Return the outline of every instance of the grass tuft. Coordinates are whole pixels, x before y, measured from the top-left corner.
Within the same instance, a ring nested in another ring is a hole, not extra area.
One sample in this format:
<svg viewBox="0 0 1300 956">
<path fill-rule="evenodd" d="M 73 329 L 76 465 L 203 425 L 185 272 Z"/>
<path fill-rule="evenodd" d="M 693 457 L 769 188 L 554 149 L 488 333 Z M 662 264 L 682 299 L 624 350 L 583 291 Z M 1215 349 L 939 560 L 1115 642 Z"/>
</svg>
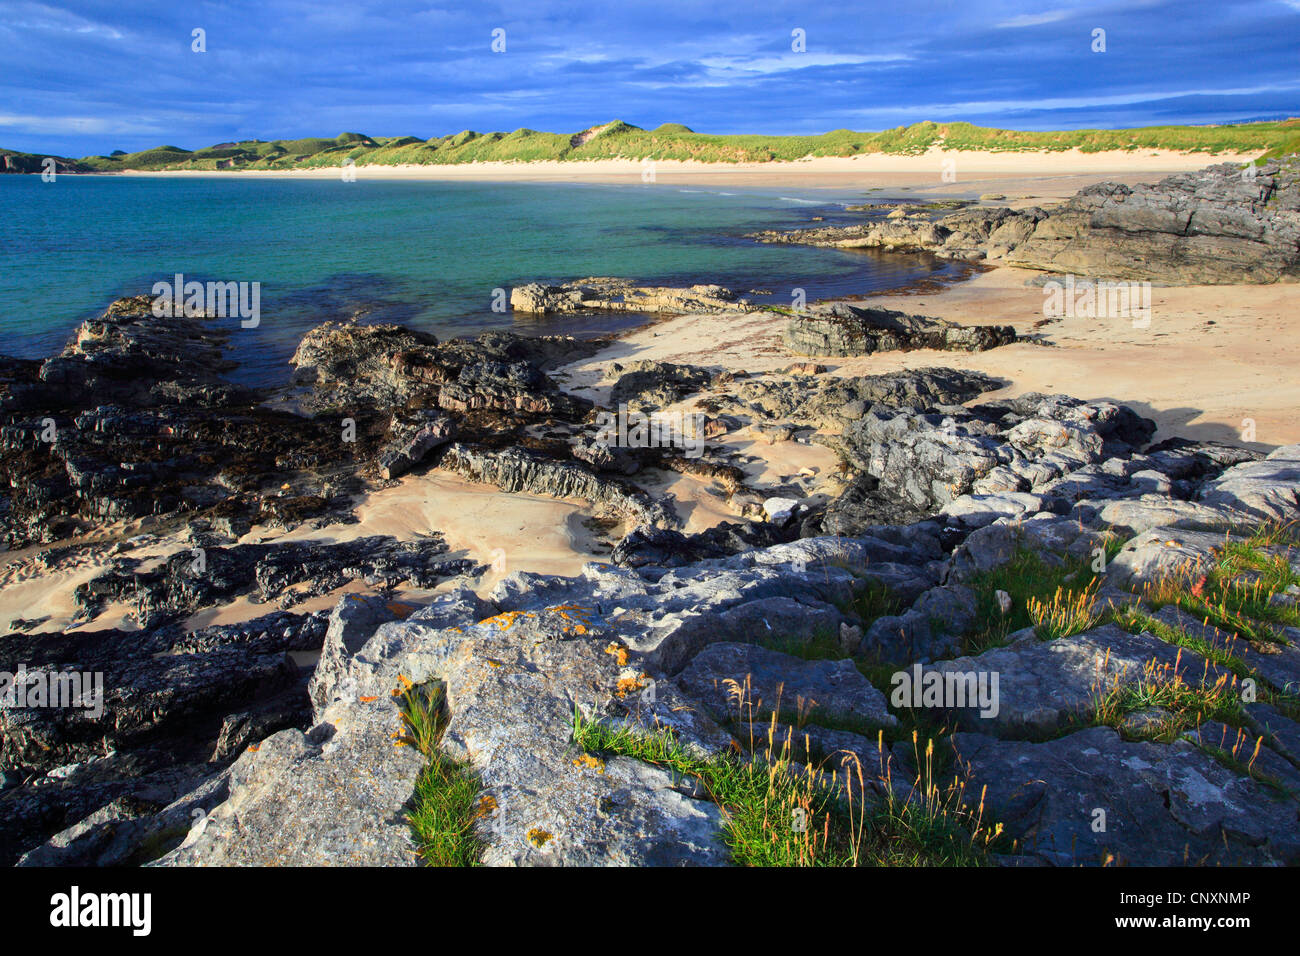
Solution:
<svg viewBox="0 0 1300 956">
<path fill-rule="evenodd" d="M 890 767 L 865 769 L 856 753 L 837 753 L 817 765 L 796 763 L 791 756 L 797 745 L 793 728 L 781 740 L 776 719 L 771 721 L 762 755 L 731 754 L 703 757 L 691 752 L 667 729 L 644 733 L 622 726 L 614 727 L 574 712 L 573 739 L 584 750 L 636 758 L 695 780 L 724 813 L 725 838 L 734 863 L 749 866 L 797 867 L 884 866 L 967 866 L 987 864 L 989 851 L 1004 842 L 1001 827 L 984 823 L 982 794 L 978 809 L 967 809 L 963 787 L 956 782 L 942 787 L 933 781 L 933 744 L 927 745 L 921 771 L 908 794 L 901 796 L 892 784 Z M 868 782 L 883 778 L 886 797 L 878 796 Z"/>
<path fill-rule="evenodd" d="M 413 805 L 407 816 L 418 852 L 427 865 L 441 867 L 478 866 L 484 847 L 475 832 L 475 821 L 496 809 L 490 797 L 479 798 L 480 783 L 474 773 L 441 752 L 438 745 L 449 721 L 444 685 L 437 681 L 408 688 L 403 697 L 401 713 L 404 731 L 399 741 L 418 749 L 429 761 L 416 780 Z"/>
</svg>

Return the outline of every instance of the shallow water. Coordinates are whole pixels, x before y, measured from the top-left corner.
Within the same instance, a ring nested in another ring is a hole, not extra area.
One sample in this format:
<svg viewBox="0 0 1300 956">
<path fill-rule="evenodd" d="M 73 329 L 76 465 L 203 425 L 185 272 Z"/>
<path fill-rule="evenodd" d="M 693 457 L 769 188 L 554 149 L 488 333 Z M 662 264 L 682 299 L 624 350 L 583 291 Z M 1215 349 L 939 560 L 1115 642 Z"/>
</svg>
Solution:
<svg viewBox="0 0 1300 956">
<path fill-rule="evenodd" d="M 46 184 L 37 176 L 0 176 L 0 353 L 39 358 L 59 350 L 78 323 L 101 312 L 116 296 L 149 292 L 154 284 L 182 272 L 186 279 L 261 282 L 261 319 L 258 328 L 241 330 L 237 319 L 228 319 L 238 380 L 261 385 L 285 380 L 287 359 L 303 333 L 326 319 L 397 322 L 445 336 L 505 327 L 528 333 L 605 333 L 643 320 L 627 315 L 520 320 L 492 310 L 493 291 L 532 280 L 558 281 L 592 275 L 622 276 L 657 285 L 715 282 L 737 290 L 768 292 L 775 303 L 789 304 L 792 288 L 804 288 L 809 301 L 894 287 L 959 268 L 927 257 L 759 244 L 743 237 L 749 231 L 798 227 L 821 214 L 829 224 L 849 217 L 842 204 L 863 201 L 862 195 L 826 190 L 705 189 L 660 185 L 279 180 L 275 179 L 87 177 L 65 176 Z"/>
</svg>

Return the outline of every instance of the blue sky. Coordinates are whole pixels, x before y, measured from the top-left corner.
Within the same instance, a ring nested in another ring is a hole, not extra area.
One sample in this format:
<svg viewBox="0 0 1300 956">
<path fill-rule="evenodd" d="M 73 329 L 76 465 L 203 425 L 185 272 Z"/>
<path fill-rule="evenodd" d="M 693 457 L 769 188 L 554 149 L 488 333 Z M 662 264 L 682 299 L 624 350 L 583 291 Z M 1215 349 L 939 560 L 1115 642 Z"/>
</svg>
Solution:
<svg viewBox="0 0 1300 956">
<path fill-rule="evenodd" d="M 430 3 L 309 0 L 175 3 L 102 0 L 61 5 L 0 0 L 0 146 L 77 156 L 170 143 L 191 149 L 227 140 L 363 133 L 428 137 L 471 128 L 481 131 L 528 127 L 568 133 L 617 117 L 643 127 L 678 121 L 704 132 L 815 133 L 837 128 L 881 129 L 931 118 L 1028 129 L 1195 123 L 1300 115 L 1300 0 L 1254 0 L 1012 3 L 995 0 L 861 0 L 836 4 L 653 0 L 530 0 L 520 3 Z M 191 51 L 193 29 L 205 29 L 207 53 Z M 505 29 L 506 52 L 491 52 L 492 30 Z M 1092 53 L 1092 31 L 1106 30 L 1106 53 Z M 794 29 L 806 31 L 806 52 L 791 51 Z"/>
</svg>

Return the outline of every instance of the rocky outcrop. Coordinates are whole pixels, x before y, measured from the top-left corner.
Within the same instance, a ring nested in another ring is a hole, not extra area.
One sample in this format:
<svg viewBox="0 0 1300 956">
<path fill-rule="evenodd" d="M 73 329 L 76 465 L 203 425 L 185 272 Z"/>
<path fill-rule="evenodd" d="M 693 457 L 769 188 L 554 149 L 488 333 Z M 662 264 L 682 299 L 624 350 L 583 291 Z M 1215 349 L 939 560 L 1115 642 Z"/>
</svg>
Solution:
<svg viewBox="0 0 1300 956">
<path fill-rule="evenodd" d="M 613 405 L 628 404 L 631 408 L 646 405 L 662 406 L 671 404 L 688 395 L 706 388 L 714 379 L 714 374 L 703 368 L 653 361 L 637 361 L 615 369 L 619 376 L 611 388 L 609 401 Z"/>
<path fill-rule="evenodd" d="M 793 318 L 784 332 L 783 341 L 787 349 L 796 354 L 816 356 L 861 356 L 883 351 L 908 351 L 922 348 L 949 351 L 982 351 L 1016 341 L 1016 334 L 1012 326 L 964 326 L 937 319 L 880 308 L 862 308 L 838 303 L 833 305 L 816 307 Z"/>
<path fill-rule="evenodd" d="M 876 479 L 898 499 L 921 511 L 943 511 L 954 520 L 974 527 L 997 519 L 1000 507 L 1010 507 L 1009 516 L 1070 507 L 1069 475 L 1079 479 L 1081 470 L 1117 456 L 1126 456 L 1150 440 L 1155 424 L 1114 403 L 1085 403 L 1066 397 L 1029 394 L 1009 401 L 929 412 L 875 404 L 845 429 L 840 446 L 855 466 Z M 1015 497 L 1023 492 L 1033 492 L 1039 496 Z"/>
<path fill-rule="evenodd" d="M 211 319 L 155 317 L 146 296 L 116 301 L 101 318 L 84 323 L 64 351 L 40 364 L 6 362 L 8 385 L 0 399 L 0 472 L 5 490 L 0 524 L 10 545 L 58 540 L 86 527 L 154 515 L 294 522 L 338 511 L 353 487 L 354 448 L 367 455 L 372 443 L 363 417 L 354 444 L 341 442 L 338 422 L 312 421 L 261 405 L 262 394 L 225 382 L 224 343 L 229 332 Z"/>
<path fill-rule="evenodd" d="M 759 760 L 769 718 L 811 765 L 852 754 L 867 769 L 866 800 L 908 788 L 920 772 L 905 718 L 921 707 L 925 725 L 954 727 L 952 773 L 1018 843 L 1008 862 L 1079 864 L 1171 862 L 1296 863 L 1300 728 L 1285 694 L 1300 686 L 1300 630 L 1286 626 L 1300 587 L 1278 588 L 1270 621 L 1240 626 L 1151 600 L 1147 587 L 1175 574 L 1194 582 L 1256 527 L 1300 521 L 1300 446 L 1260 455 L 1220 444 L 1174 441 L 1148 447 L 1155 426 L 1122 404 L 1041 395 L 977 402 L 1000 382 L 978 373 L 939 368 L 843 379 L 803 368 L 783 378 L 726 378 L 695 367 L 650 364 L 617 369 L 619 400 L 662 405 L 700 392 L 716 435 L 745 426 L 770 439 L 807 442 L 814 428 L 844 459 L 843 493 L 826 505 L 793 477 L 755 493 L 738 454 L 613 447 L 592 438 L 592 406 L 566 397 L 545 371 L 569 346 L 499 334 L 441 343 L 387 331 L 326 330 L 301 354 L 312 378 L 298 386 L 314 414 L 270 416 L 167 345 L 162 325 L 153 383 L 114 382 L 84 346 L 64 365 L 73 406 L 58 406 L 36 363 L 0 362 L 0 392 L 22 492 L 61 501 L 52 481 L 83 490 L 168 488 L 172 473 L 191 490 L 190 550 L 138 557 L 132 538 L 77 593 L 87 618 L 108 601 L 133 607 L 137 629 L 29 633 L 38 622 L 20 620 L 0 645 L 0 672 L 23 663 L 39 674 L 94 669 L 106 675 L 103 710 L 0 708 L 0 857 L 32 864 L 88 863 L 409 865 L 418 861 L 405 818 L 424 759 L 400 737 L 402 697 L 437 693 L 448 705 L 442 753 L 463 765 L 481 791 L 473 827 L 486 864 L 726 864 L 728 813 L 697 780 L 652 764 L 574 746 L 575 715 L 642 732 L 668 729 L 694 755 Z M 215 441 L 249 418 L 259 439 L 276 422 L 302 427 L 275 446 L 301 490 L 316 429 L 347 449 L 348 468 L 391 477 L 425 462 L 510 491 L 583 499 L 632 530 L 610 556 L 571 577 L 514 572 L 482 597 L 451 580 L 483 570 L 449 555 L 439 535 L 405 543 L 374 535 L 325 543 L 232 541 L 254 516 L 307 495 L 265 499 L 265 471 L 232 477 Z M 1053 641 L 1031 628 L 997 638 L 984 631 L 990 600 L 1007 615 L 1012 599 L 987 583 L 1029 552 L 1048 568 L 1102 561 L 1099 602 L 1149 615 L 1088 623 Z M 651 466 L 697 476 L 731 506 L 763 519 L 683 534 L 670 500 L 642 492 L 621 477 Z M 1098 702 L 1136 689 L 1235 687 L 1247 674 L 1260 693 L 1157 734 L 1169 712 L 1153 706 L 1112 720 Z M 950 686 L 997 676 L 994 700 L 898 700 L 886 689 L 900 673 Z M 187 616 L 237 599 L 276 600 L 285 609 L 238 626 L 187 627 Z M 74 417 L 76 431 L 44 450 L 22 422 L 48 407 Z M 286 610 L 352 582 L 372 592 L 343 595 L 328 616 Z M 1300 566 L 1283 538 L 1265 547 L 1272 581 Z M 338 440 L 335 402 L 356 402 L 357 448 Z M 1258 760 L 1247 772 L 1224 755 L 1224 740 L 1247 739 Z M 182 466 L 144 453 L 175 429 Z M 115 404 L 76 408 L 99 375 Z M 94 543 L 28 560 L 56 570 Z M 145 342 L 150 323 L 133 314 L 120 340 Z M 437 595 L 393 600 L 399 583 Z M 1083 834 L 1100 807 L 1112 827 Z M 156 395 L 193 395 L 161 406 L 145 404 Z"/>
<path fill-rule="evenodd" d="M 628 485 L 596 474 L 578 463 L 547 460 L 518 447 L 495 451 L 452 444 L 442 456 L 440 466 L 470 480 L 494 485 L 507 492 L 523 492 L 561 498 L 585 499 L 601 512 L 613 514 L 636 525 L 645 524 L 666 527 L 674 527 L 680 521 L 667 505 Z"/>
<path fill-rule="evenodd" d="M 1012 264 L 1057 272 L 1109 278 L 1151 280 L 1175 284 L 1257 283 L 1300 280 L 1300 159 L 1272 160 L 1250 171 L 1228 163 L 1172 176 L 1152 185 L 1127 186 L 1105 183 L 1086 188 L 1072 199 L 1051 211 L 1005 258 Z"/>
<path fill-rule="evenodd" d="M 77 587 L 74 597 L 87 616 L 93 618 L 104 601 L 125 601 L 133 605 L 135 618 L 144 628 L 252 592 L 260 603 L 278 600 L 286 608 L 334 590 L 352 580 L 361 580 L 373 587 L 390 588 L 404 583 L 415 588 L 432 588 L 444 580 L 474 571 L 475 564 L 463 559 L 445 559 L 448 547 L 437 532 L 415 543 L 384 536 L 369 536 L 335 543 L 299 542 L 206 547 L 173 553 L 158 569 L 137 571 L 138 559 L 117 558 L 112 569 Z"/>
<path fill-rule="evenodd" d="M 630 280 L 615 278 L 587 278 L 557 286 L 531 283 L 512 288 L 510 302 L 512 311 L 533 314 L 571 313 L 589 311 L 620 311 L 669 314 L 744 312 L 759 308 L 723 286 L 703 284 L 682 288 L 637 285 Z"/>
<path fill-rule="evenodd" d="M 719 411 L 754 419 L 759 423 L 771 422 L 782 428 L 825 428 L 837 430 L 862 417 L 875 404 L 916 409 L 928 409 L 962 405 L 983 393 L 1001 388 L 999 380 L 980 372 L 939 367 L 926 367 L 882 375 L 825 377 L 798 375 L 741 382 L 738 387 L 711 397 L 711 407 Z"/>
<path fill-rule="evenodd" d="M 433 679 L 444 682 L 452 716 L 443 747 L 479 775 L 487 811 L 475 824 L 486 864 L 628 863 L 673 865 L 726 862 L 716 808 L 687 781 L 670 781 L 651 765 L 567 750 L 573 710 L 632 728 L 672 727 L 683 744 L 704 753 L 726 752 L 767 734 L 763 716 L 802 709 L 812 760 L 843 747 L 868 765 L 907 768 L 909 742 L 881 753 L 870 736 L 826 728 L 819 720 L 889 727 L 897 715 L 847 661 L 805 660 L 758 646 L 769 631 L 797 644 L 846 619 L 843 598 L 865 584 L 855 576 L 905 565 L 919 576 L 941 546 L 911 529 L 881 529 L 881 538 L 805 539 L 670 571 L 648 566 L 636 572 L 592 564 L 576 579 L 516 574 L 501 583 L 484 606 L 467 592 L 448 594 L 403 620 L 381 625 L 369 640 L 349 639 L 330 660 L 322 722 L 310 732 L 282 731 L 231 768 L 231 797 L 214 809 L 205 828 L 164 863 L 412 863 L 407 835 L 395 821 L 420 763 L 383 737 L 397 719 L 392 689 Z M 1171 743 L 1126 739 L 1110 727 L 1087 727 L 1100 693 L 1141 679 L 1198 685 L 1225 677 L 1215 663 L 1157 638 L 1108 625 L 1049 642 L 1024 633 L 1004 647 L 921 666 L 921 675 L 1000 674 L 995 712 L 969 707 L 946 712 L 966 729 L 952 736 L 956 770 L 968 794 L 1017 841 L 1016 860 L 1055 865 L 1230 863 L 1294 863 L 1300 856 L 1293 825 L 1296 799 L 1214 757 L 1215 742 L 1236 731 L 1211 721 Z M 971 535 L 950 561 L 952 568 L 997 566 L 996 531 L 1050 553 L 1088 545 L 1097 529 L 1050 515 L 1018 525 L 1003 521 Z M 1248 705 L 1265 738 L 1257 766 L 1293 780 L 1300 726 L 1266 706 Z M 958 623 L 974 598 L 968 586 L 929 586 L 910 610 Z M 1206 495 L 1239 481 L 1249 462 L 1207 480 Z M 316 822 L 312 840 L 282 822 L 301 815 Z M 1300 455 L 1290 448 L 1269 459 L 1279 467 Z"/>
<path fill-rule="evenodd" d="M 1174 443 L 1141 452 L 1149 426 L 1120 406 L 1032 396 L 971 410 L 972 436 L 1015 447 L 1029 462 L 1055 454 L 1067 468 L 1031 494 L 1059 501 L 1065 515 L 1025 502 L 1025 512 L 957 533 L 937 520 L 753 547 L 739 554 L 685 559 L 686 539 L 642 530 L 644 560 L 632 568 L 591 563 L 574 579 L 515 572 L 483 599 L 466 590 L 448 591 L 420 608 L 349 595 L 333 611 L 311 687 L 312 726 L 279 730 L 187 795 L 169 791 L 120 833 L 166 834 L 164 864 L 409 864 L 417 862 L 402 815 L 423 762 L 409 747 L 393 747 L 401 691 L 439 682 L 451 715 L 441 747 L 479 780 L 483 810 L 474 823 L 485 864 L 725 864 L 724 815 L 693 782 L 630 759 L 573 748 L 573 713 L 642 731 L 671 728 L 681 744 L 700 754 L 734 753 L 765 737 L 764 716 L 794 728 L 812 761 L 841 749 L 881 772 L 869 785 L 879 795 L 914 772 L 908 740 L 889 745 L 887 735 L 909 707 L 939 708 L 934 717 L 959 726 L 951 742 L 964 792 L 1018 842 L 1014 861 L 1059 865 L 1122 863 L 1295 863 L 1300 856 L 1292 825 L 1300 803 L 1259 777 L 1300 781 L 1300 725 L 1269 705 L 1247 704 L 1242 728 L 1209 719 L 1171 741 L 1093 725 L 1101 697 L 1140 681 L 1202 687 L 1240 677 L 1197 651 L 1109 623 L 1046 642 L 1028 630 L 980 653 L 960 655 L 962 633 L 976 624 L 979 578 L 1028 548 L 1049 563 L 1085 558 L 1110 536 L 1099 507 L 1115 500 L 1148 507 L 1157 521 L 1173 501 L 1191 502 L 1242 532 L 1267 515 L 1300 520 L 1300 447 L 1284 448 L 1259 461 L 1221 446 Z M 1106 600 L 1141 602 L 1140 588 L 1172 565 L 1142 557 L 1173 549 L 1211 559 L 1226 539 L 1158 526 L 1129 544 L 1107 571 Z M 997 697 L 985 704 L 897 702 L 848 661 L 848 655 L 947 681 L 998 675 Z M 1268 688 L 1284 688 L 1300 678 L 1293 638 L 1279 631 L 1276 650 L 1231 652 Z M 1254 776 L 1216 755 L 1217 741 L 1258 728 L 1262 739 Z M 103 830 L 108 813 L 77 825 L 33 852 L 32 861 L 54 859 Z M 882 587 L 895 597 L 897 614 L 858 616 L 866 597 Z M 1222 653 L 1234 637 L 1204 627 L 1198 637 Z M 188 835 L 177 831 L 179 807 L 204 811 Z M 1167 606 L 1160 621 L 1171 627 L 1203 627 Z M 845 660 L 827 659 L 823 641 L 835 634 Z M 1160 717 L 1134 713 L 1124 727 Z M 676 552 L 678 568 L 656 563 Z M 139 852 L 116 845 L 116 859 Z"/>
<path fill-rule="evenodd" d="M 932 211 L 917 211 L 921 207 L 899 207 L 882 216 L 887 207 L 854 207 L 878 216 L 862 224 L 816 227 L 787 232 L 767 231 L 753 234 L 752 238 L 767 243 L 791 243 L 847 249 L 870 248 L 904 252 L 926 252 L 945 257 L 976 260 L 1001 258 L 1031 232 L 1035 223 L 1048 215 L 1038 208 L 1016 211 L 1001 207 L 973 207 L 936 217 Z"/>
<path fill-rule="evenodd" d="M 1294 826 L 1295 800 L 1277 798 L 1265 785 L 1222 766 L 1194 744 L 1183 739 L 1170 744 L 1125 741 L 1118 732 L 1101 726 L 1043 743 L 1001 741 L 984 734 L 956 734 L 952 742 L 974 790 L 985 793 L 986 808 L 1004 822 L 1009 833 L 1022 840 L 1025 854 L 1033 861 L 1056 866 L 1147 865 L 1152 866 L 1293 864 L 1300 854 Z"/>
<path fill-rule="evenodd" d="M 1267 283 L 1300 279 L 1300 158 L 1293 156 L 1250 167 L 1222 164 L 1137 186 L 1102 183 L 1087 187 L 1065 203 L 1049 209 L 1012 210 L 999 207 L 971 207 L 952 214 L 880 212 L 865 223 L 754 234 L 759 241 L 850 248 L 921 251 L 950 258 L 997 261 L 1051 272 L 1114 280 L 1142 280 L 1170 284 Z"/>
<path fill-rule="evenodd" d="M 489 332 L 471 340 L 453 340 L 441 343 L 431 335 L 411 331 L 399 326 L 368 326 L 351 323 L 327 323 L 306 334 L 291 360 L 295 382 L 312 388 L 304 403 L 314 412 L 358 410 L 374 406 L 385 409 L 416 404 L 461 413 L 483 411 L 529 415 L 581 415 L 588 405 L 563 393 L 542 369 L 587 354 L 597 346 L 561 335 L 531 339 L 505 332 Z"/>
<path fill-rule="evenodd" d="M 10 635 L 0 642 L 0 672 L 26 673 L 30 687 L 49 680 L 49 675 L 102 675 L 98 691 L 89 687 L 80 707 L 26 707 L 0 699 L 0 769 L 9 781 L 0 789 L 0 807 L 6 823 L 0 829 L 0 860 L 7 864 L 65 827 L 75 830 L 36 859 L 46 864 L 144 863 L 145 833 L 162 833 L 151 826 L 138 828 L 142 843 L 113 842 L 113 832 L 132 820 L 149 818 L 217 774 L 248 745 L 286 727 L 306 725 L 311 718 L 304 691 L 312 670 L 297 666 L 290 653 L 319 649 L 325 632 L 326 616 L 275 613 L 240 624 L 202 627 L 189 631 L 174 625 L 139 631 L 104 630 L 64 635 Z M 189 823 L 188 813 L 179 832 L 161 838 L 153 854 L 180 841 Z"/>
<path fill-rule="evenodd" d="M 424 460 L 435 449 L 449 442 L 456 433 L 456 423 L 451 417 L 435 410 L 426 410 L 414 415 L 395 415 L 389 430 L 394 437 L 378 456 L 377 463 L 382 477 L 389 479 L 399 477 Z"/>
</svg>

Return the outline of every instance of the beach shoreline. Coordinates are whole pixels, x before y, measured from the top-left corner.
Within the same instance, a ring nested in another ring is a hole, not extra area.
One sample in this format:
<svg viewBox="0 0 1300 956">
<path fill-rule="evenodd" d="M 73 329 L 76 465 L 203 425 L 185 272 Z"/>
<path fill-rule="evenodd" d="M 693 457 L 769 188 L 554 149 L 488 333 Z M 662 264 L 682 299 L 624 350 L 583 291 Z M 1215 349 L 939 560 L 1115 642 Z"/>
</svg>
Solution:
<svg viewBox="0 0 1300 956">
<path fill-rule="evenodd" d="M 1063 198 L 1082 188 L 1080 181 L 1152 181 L 1168 174 L 1198 169 L 1213 163 L 1244 163 L 1256 158 L 1251 154 L 1183 153 L 1169 150 L 1020 152 L 948 151 L 933 148 L 920 155 L 866 154 L 848 157 L 813 157 L 792 162 L 715 163 L 669 160 L 633 160 L 494 162 L 436 165 L 359 165 L 348 170 L 359 181 L 567 182 L 808 188 L 841 188 L 866 187 L 932 191 L 939 194 L 976 191 L 984 184 L 998 183 L 1010 189 L 1032 188 L 1036 180 L 1051 179 L 1054 195 Z M 284 170 L 136 171 L 85 175 L 141 177 L 227 177 L 314 180 L 342 180 L 342 168 L 332 167 Z"/>
<path fill-rule="evenodd" d="M 935 366 L 984 372 L 1006 383 L 977 402 L 1038 392 L 1125 403 L 1158 424 L 1157 440 L 1176 437 L 1242 444 L 1261 451 L 1300 440 L 1292 410 L 1300 405 L 1300 385 L 1287 375 L 1300 359 L 1300 350 L 1285 337 L 1288 285 L 1156 287 L 1150 328 L 1137 329 L 1112 320 L 1043 320 L 1043 289 L 1026 284 L 1035 272 L 994 263 L 972 262 L 964 277 L 937 282 L 925 278 L 900 288 L 841 299 L 970 325 L 1011 324 L 1022 340 L 983 352 L 898 351 L 851 358 L 812 358 L 831 377 L 877 375 Z M 361 524 L 289 531 L 256 526 L 241 540 L 330 541 L 353 539 L 361 528 L 412 541 L 432 528 L 444 534 L 452 555 L 493 567 L 474 588 L 484 594 L 509 571 L 576 574 L 587 561 L 605 559 L 611 543 L 585 528 L 592 502 L 509 493 L 435 469 L 416 469 L 397 484 L 371 488 L 352 503 Z M 600 351 L 551 370 L 562 391 L 605 404 L 619 365 L 644 360 L 694 365 L 752 378 L 777 377 L 803 359 L 784 348 L 780 337 L 789 316 L 765 311 L 747 313 L 652 315 L 635 327 L 611 334 Z M 818 442 L 770 443 L 748 426 L 710 440 L 742 463 L 747 485 L 780 490 L 801 475 L 814 487 L 835 491 L 836 455 Z M 1150 182 L 1158 174 L 1115 168 L 1065 175 L 1063 164 L 1080 158 L 1045 153 L 1043 166 L 1056 165 L 1055 176 L 996 169 L 1004 158 L 976 170 L 1022 193 L 997 204 L 1051 203 L 1092 182 L 1125 177 Z M 633 483 L 670 501 L 687 534 L 746 519 L 718 497 L 711 480 L 667 472 L 662 477 L 637 476 Z M 11 585 L 0 598 L 0 617 L 19 615 L 35 601 L 53 611 L 46 626 L 67 626 L 75 617 L 70 591 L 102 568 L 102 561 L 83 561 L 44 582 L 28 579 L 22 566 L 10 570 Z M 812 188 L 818 176 L 875 172 L 929 193 L 970 191 L 971 182 L 936 184 L 926 157 L 861 157 L 843 161 L 811 160 L 799 182 Z M 380 179 L 434 179 L 443 171 L 465 180 L 492 179 L 500 170 L 450 168 L 384 171 Z M 246 601 L 203 614 L 196 622 L 244 620 L 267 612 L 270 606 Z M 336 172 L 243 173 L 269 178 L 320 179 Z M 1134 167 L 1169 162 L 1169 156 L 1124 156 Z M 679 175 L 748 175 L 750 170 L 681 171 Z M 157 542 L 158 554 L 184 544 L 179 534 Z M 669 408 L 694 413 L 702 393 Z M 667 184 L 670 171 L 692 164 L 663 164 L 658 181 Z M 227 173 L 111 174 L 116 175 L 223 176 Z M 109 614 L 90 627 L 124 623 L 119 615 Z M 1243 423 L 1253 422 L 1254 441 L 1242 440 Z M 540 164 L 544 166 L 599 166 L 609 176 L 610 164 Z M 1198 167 L 1206 157 L 1194 155 L 1179 160 Z M 513 170 L 510 175 L 527 178 L 538 171 Z M 124 535 L 149 526 L 148 521 L 124 530 Z M 627 175 L 640 169 L 625 163 Z"/>
</svg>

